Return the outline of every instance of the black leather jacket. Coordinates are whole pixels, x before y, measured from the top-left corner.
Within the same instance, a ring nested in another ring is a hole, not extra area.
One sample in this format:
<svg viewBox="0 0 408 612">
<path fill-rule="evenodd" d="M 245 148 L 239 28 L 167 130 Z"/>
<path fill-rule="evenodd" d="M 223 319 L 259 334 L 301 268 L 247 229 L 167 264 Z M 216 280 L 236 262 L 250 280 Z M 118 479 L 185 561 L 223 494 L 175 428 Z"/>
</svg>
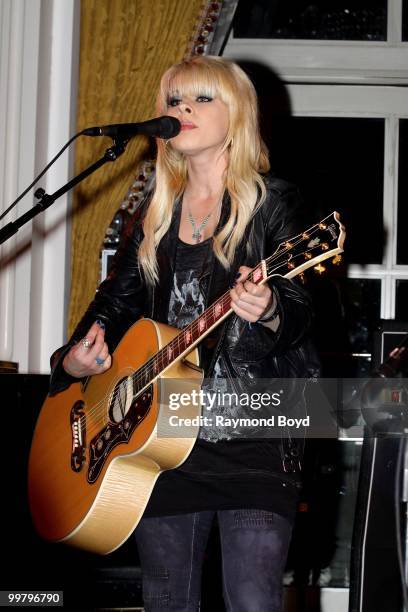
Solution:
<svg viewBox="0 0 408 612">
<path fill-rule="evenodd" d="M 318 366 L 313 349 L 306 339 L 312 316 L 310 301 L 307 292 L 297 283 L 276 275 L 269 281 L 276 294 L 280 323 L 276 333 L 262 324 L 250 324 L 233 314 L 216 330 L 215 335 L 203 342 L 200 348 L 201 365 L 204 369 L 206 377 L 210 377 L 217 358 L 221 351 L 231 376 L 243 387 L 257 379 L 304 377 L 316 374 Z M 143 236 L 141 221 L 148 205 L 137 210 L 127 229 L 108 278 L 103 282 L 67 345 L 55 352 L 51 359 L 53 367 L 50 392 L 55 393 L 67 387 L 75 379 L 66 374 L 61 365 L 63 358 L 72 345 L 83 337 L 96 319 L 102 320 L 106 326 L 105 337 L 112 352 L 128 328 L 142 316 L 166 323 L 171 284 L 173 280 L 181 207 L 177 202 L 170 229 L 157 248 L 160 283 L 153 288 L 146 285 L 140 271 L 137 258 L 138 248 Z M 301 201 L 297 188 L 280 179 L 269 175 L 265 179 L 267 190 L 266 200 L 248 224 L 245 235 L 236 252 L 233 265 L 227 272 L 214 256 L 210 270 L 205 301 L 210 305 L 233 284 L 239 265 L 254 266 L 262 259 L 272 254 L 280 243 L 304 230 L 301 218 Z M 219 227 L 225 223 L 229 213 L 229 198 L 225 197 Z"/>
</svg>

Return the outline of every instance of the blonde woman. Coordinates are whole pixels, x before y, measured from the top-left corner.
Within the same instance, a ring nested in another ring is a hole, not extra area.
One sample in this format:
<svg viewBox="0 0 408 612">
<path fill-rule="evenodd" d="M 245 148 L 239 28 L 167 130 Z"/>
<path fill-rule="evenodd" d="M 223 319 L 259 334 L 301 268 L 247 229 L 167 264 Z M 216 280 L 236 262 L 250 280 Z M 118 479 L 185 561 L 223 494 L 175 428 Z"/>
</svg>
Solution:
<svg viewBox="0 0 408 612">
<path fill-rule="evenodd" d="M 248 273 L 261 259 L 273 253 L 278 244 L 298 232 L 299 196 L 296 188 L 269 174 L 267 151 L 259 132 L 256 93 L 247 75 L 235 64 L 220 57 L 198 57 L 170 68 L 162 77 L 157 104 L 158 114 L 172 115 L 181 122 L 181 132 L 168 142 L 158 141 L 156 181 L 152 197 L 136 212 L 107 281 L 102 284 L 69 343 L 55 355 L 51 389 L 56 392 L 79 378 L 97 374 L 111 367 L 111 352 L 129 327 L 142 316 L 183 328 L 229 288 L 233 315 L 200 345 L 201 365 L 205 370 L 207 388 L 245 390 L 258 380 L 305 376 L 311 356 L 306 339 L 311 313 L 308 297 L 298 285 L 279 276 L 261 287 L 247 280 Z M 290 439 L 267 438 L 262 431 L 210 425 L 202 428 L 191 454 L 181 467 L 161 474 L 136 533 L 143 575 L 143 592 L 146 612 L 163 608 L 180 611 L 199 610 L 201 571 L 206 543 L 215 514 L 218 519 L 222 546 L 224 599 L 226 608 L 233 611 L 280 612 L 282 604 L 281 580 L 287 554 L 299 486 L 299 447 Z M 236 415 L 239 406 L 214 405 L 213 414 Z"/>
</svg>

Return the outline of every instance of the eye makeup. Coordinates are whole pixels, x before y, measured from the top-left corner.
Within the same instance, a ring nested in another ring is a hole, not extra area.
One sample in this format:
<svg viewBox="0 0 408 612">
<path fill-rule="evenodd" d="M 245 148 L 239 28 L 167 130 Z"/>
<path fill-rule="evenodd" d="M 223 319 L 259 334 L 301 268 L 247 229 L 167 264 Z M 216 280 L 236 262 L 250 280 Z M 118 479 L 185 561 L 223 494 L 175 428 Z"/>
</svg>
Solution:
<svg viewBox="0 0 408 612">
<path fill-rule="evenodd" d="M 166 100 L 167 106 L 176 106 L 182 102 L 183 100 L 182 96 L 178 95 L 169 95 Z M 194 97 L 195 101 L 200 102 L 211 102 L 213 99 L 213 97 L 209 95 L 205 94 L 200 94 Z"/>
</svg>

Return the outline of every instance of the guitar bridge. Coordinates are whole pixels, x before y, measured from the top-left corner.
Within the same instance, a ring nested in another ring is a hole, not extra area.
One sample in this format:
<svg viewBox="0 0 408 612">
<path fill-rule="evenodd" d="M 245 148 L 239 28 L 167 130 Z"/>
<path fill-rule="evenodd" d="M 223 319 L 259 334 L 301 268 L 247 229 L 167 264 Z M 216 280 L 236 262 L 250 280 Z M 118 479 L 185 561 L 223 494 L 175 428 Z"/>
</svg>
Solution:
<svg viewBox="0 0 408 612">
<path fill-rule="evenodd" d="M 82 470 L 86 457 L 85 453 L 86 441 L 86 419 L 84 409 L 84 401 L 77 401 L 71 409 L 70 420 L 72 439 L 71 466 L 73 471 L 78 472 Z"/>
</svg>

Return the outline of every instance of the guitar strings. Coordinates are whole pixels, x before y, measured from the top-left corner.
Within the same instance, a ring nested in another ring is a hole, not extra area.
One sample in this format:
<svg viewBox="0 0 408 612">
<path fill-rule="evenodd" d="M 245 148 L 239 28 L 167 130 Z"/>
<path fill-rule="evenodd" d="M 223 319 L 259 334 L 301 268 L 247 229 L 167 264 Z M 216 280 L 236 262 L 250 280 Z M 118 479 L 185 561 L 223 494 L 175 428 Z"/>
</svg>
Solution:
<svg viewBox="0 0 408 612">
<path fill-rule="evenodd" d="M 178 345 L 176 349 L 180 350 L 180 338 L 188 332 L 193 336 L 196 331 L 200 332 L 199 327 L 203 316 L 207 313 L 213 317 L 215 324 L 217 320 L 215 312 L 216 306 L 221 307 L 222 316 L 229 315 L 232 311 L 231 307 L 229 311 L 223 312 L 227 298 L 230 304 L 229 292 L 226 292 L 199 317 L 185 328 L 174 338 L 151 358 L 141 366 L 131 375 L 126 377 L 126 381 L 122 381 L 112 395 L 109 403 L 109 407 L 116 403 L 117 399 L 122 395 L 128 396 L 130 384 L 133 399 L 149 386 L 162 374 L 163 370 L 156 374 L 157 366 L 171 345 Z M 333 215 L 331 214 L 307 230 L 288 240 L 289 245 L 264 260 L 269 266 L 280 258 L 285 257 L 286 253 L 303 241 L 308 240 L 320 229 L 320 225 L 327 219 Z M 102 399 L 88 409 L 86 414 L 80 417 L 81 424 L 94 417 L 102 406 L 106 406 L 110 394 L 108 391 Z M 95 419 L 87 432 L 91 432 L 93 428 L 98 429 L 102 423 L 105 423 L 105 416 L 102 412 L 100 419 Z M 268 277 L 289 262 L 286 258 L 269 271 Z M 317 244 L 308 250 L 295 255 L 291 260 L 311 252 L 321 246 Z M 248 276 L 248 280 L 253 280 L 253 274 L 263 265 L 260 261 Z M 134 394 L 132 390 L 144 380 L 148 380 Z M 181 352 L 176 359 L 180 359 L 181 354 L 188 349 L 193 350 L 193 346 L 186 346 Z M 123 413 L 121 405 L 118 409 Z M 205 318 L 210 318 L 206 314 Z M 166 368 L 170 367 L 169 363 Z"/>
<path fill-rule="evenodd" d="M 109 403 L 109 407 L 113 405 L 121 394 L 128 395 L 130 384 L 133 392 L 134 387 L 139 385 L 142 380 L 150 379 L 139 388 L 134 395 L 132 391 L 133 398 L 140 394 L 146 387 L 150 385 L 162 374 L 163 370 L 156 374 L 157 366 L 171 344 L 177 344 L 180 351 L 180 338 L 187 330 L 193 334 L 197 329 L 200 319 L 203 315 L 201 316 L 184 329 L 171 341 L 144 364 L 133 374 L 120 383 L 119 387 L 113 394 Z M 270 265 L 273 261 L 278 259 L 286 254 L 290 250 L 305 240 L 305 234 L 308 235 L 307 241 L 318 230 L 321 223 L 331 216 L 331 214 L 318 224 L 289 240 L 289 246 L 279 252 L 272 255 L 264 261 Z M 81 425 L 83 425 L 83 421 L 94 416 L 101 406 L 105 406 L 110 393 L 107 393 L 103 398 L 88 410 L 86 415 L 80 417 Z M 225 299 L 229 299 L 229 293 L 227 292 L 208 308 L 206 312 L 214 311 L 217 305 L 222 308 L 226 306 Z M 100 420 L 96 420 L 93 425 L 98 427 L 106 421 L 102 412 Z M 279 268 L 288 263 L 286 259 L 271 270 L 270 274 L 276 272 Z M 294 258 L 304 255 L 306 252 L 310 252 L 320 246 L 316 245 L 310 249 L 294 256 Z M 247 278 L 252 279 L 254 272 L 263 264 L 259 263 L 252 271 Z M 186 346 L 177 357 L 178 360 L 182 354 L 188 347 L 191 351 L 193 347 Z M 222 312 L 223 317 L 233 311 L 229 308 L 229 312 Z M 214 322 L 217 320 L 213 312 Z"/>
<path fill-rule="evenodd" d="M 110 403 L 110 407 L 122 395 L 128 396 L 129 388 L 131 384 L 131 389 L 132 399 L 141 393 L 143 389 L 152 384 L 157 377 L 162 373 L 162 369 L 157 375 L 154 371 L 160 361 L 160 357 L 164 357 L 163 353 L 168 349 L 169 345 L 177 343 L 180 351 L 180 344 L 179 339 L 185 333 L 189 326 L 188 326 L 167 345 L 158 351 L 155 356 L 142 365 L 134 374 L 126 378 L 126 381 L 121 382 L 118 389 L 113 393 Z M 93 417 L 102 405 L 106 405 L 106 401 L 109 395 L 109 393 L 88 410 L 86 415 L 80 418 L 82 426 L 84 420 Z M 288 251 L 305 239 L 302 237 L 296 244 L 292 238 L 291 246 L 267 259 L 269 264 L 283 255 Z M 227 297 L 229 303 L 229 293 L 227 292 L 216 301 L 207 311 L 214 310 L 217 305 L 221 305 L 222 309 L 226 306 L 225 302 Z M 274 267 L 269 274 L 275 273 L 282 266 L 287 264 L 287 259 Z M 144 385 L 133 394 L 134 385 L 138 386 L 141 381 L 148 379 L 153 375 Z M 93 426 L 99 427 L 101 423 L 105 422 L 104 414 L 101 414 L 102 419 L 94 421 Z M 197 331 L 198 319 L 191 324 L 190 332 Z M 295 258 L 305 254 L 307 252 L 311 252 L 319 246 L 316 245 L 310 249 L 294 256 Z M 261 265 L 261 262 L 253 269 L 248 278 L 252 278 L 253 274 Z M 177 358 L 188 348 L 192 351 L 192 347 L 187 346 L 182 350 Z M 223 313 L 223 315 L 229 315 L 232 309 Z M 124 414 L 120 401 L 119 410 Z M 216 322 L 215 316 L 213 321 Z"/>
</svg>

